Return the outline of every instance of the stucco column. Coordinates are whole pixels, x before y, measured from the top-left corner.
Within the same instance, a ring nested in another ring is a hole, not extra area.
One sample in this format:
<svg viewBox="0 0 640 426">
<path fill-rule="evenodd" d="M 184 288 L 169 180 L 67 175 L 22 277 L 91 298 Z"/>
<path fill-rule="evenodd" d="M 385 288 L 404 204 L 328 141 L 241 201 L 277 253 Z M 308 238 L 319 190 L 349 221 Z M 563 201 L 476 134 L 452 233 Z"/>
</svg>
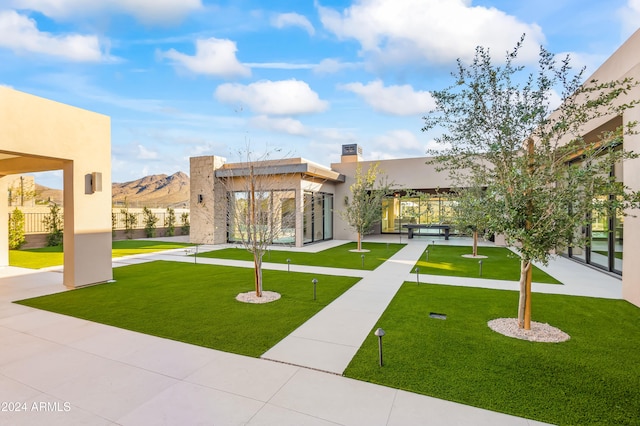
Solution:
<svg viewBox="0 0 640 426">
<path fill-rule="evenodd" d="M 63 239 L 64 261 L 64 273 L 63 284 L 67 287 L 72 288 L 112 280 L 112 255 L 111 251 L 112 241 L 111 228 L 106 226 L 111 223 L 111 188 L 110 170 L 101 169 L 97 170 L 86 167 L 81 168 L 72 161 L 65 161 L 63 168 L 64 198 L 64 228 Z M 93 172 L 100 173 L 100 177 L 102 186 L 101 191 L 95 191 L 92 187 Z M 104 186 L 105 175 L 108 180 L 108 188 Z"/>
</svg>

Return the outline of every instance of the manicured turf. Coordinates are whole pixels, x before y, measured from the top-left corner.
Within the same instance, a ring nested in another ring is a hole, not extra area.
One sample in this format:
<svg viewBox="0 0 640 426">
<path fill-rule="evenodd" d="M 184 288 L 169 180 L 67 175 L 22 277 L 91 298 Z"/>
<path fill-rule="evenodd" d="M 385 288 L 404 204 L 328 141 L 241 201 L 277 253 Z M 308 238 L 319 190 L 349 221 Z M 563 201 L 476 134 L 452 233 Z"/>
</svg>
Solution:
<svg viewBox="0 0 640 426">
<path fill-rule="evenodd" d="M 9 255 L 9 264 L 12 266 L 36 269 L 54 266 L 58 266 L 63 264 L 63 246 L 54 246 L 34 249 L 14 250 L 10 250 Z M 141 240 L 121 240 L 112 242 L 112 257 L 120 257 L 129 255 L 156 252 L 166 250 L 191 246 L 191 244 Z"/>
<path fill-rule="evenodd" d="M 277 301 L 264 304 L 249 304 L 235 301 L 236 294 L 253 290 L 253 269 L 174 262 L 157 261 L 113 269 L 115 283 L 104 284 L 18 302 L 30 306 L 131 330 L 225 351 L 258 357 L 357 282 L 358 278 L 306 274 L 264 270 L 264 289 L 279 292 L 283 296 Z M 312 278 L 317 278 L 317 301 L 313 300 Z"/>
<path fill-rule="evenodd" d="M 479 260 L 482 260 L 482 278 L 504 280 L 519 281 L 520 275 L 520 258 L 514 253 L 506 248 L 498 247 L 478 247 L 478 254 L 488 256 L 483 259 L 465 258 L 461 255 L 472 254 L 472 248 L 468 246 L 429 245 L 427 262 L 424 252 L 420 259 L 414 266 L 412 272 L 417 266 L 421 274 L 452 276 L 460 276 L 474 278 L 480 278 L 480 269 Z M 537 283 L 560 284 L 560 282 L 535 266 L 533 272 L 533 281 Z"/>
<path fill-rule="evenodd" d="M 405 283 L 374 328 L 381 327 L 387 332 L 383 339 L 384 368 L 378 367 L 378 342 L 372 331 L 345 372 L 346 376 L 466 404 L 550 423 L 566 425 L 639 425 L 640 419 L 640 310 L 626 301 L 542 294 L 533 294 L 533 320 L 550 324 L 568 333 L 572 339 L 563 343 L 534 343 L 503 336 L 489 329 L 486 322 L 492 319 L 516 316 L 518 292 Z M 447 320 L 429 318 L 430 312 L 447 314 Z"/>
<path fill-rule="evenodd" d="M 263 262 L 287 264 L 286 259 L 291 259 L 292 271 L 298 265 L 321 266 L 339 268 L 372 270 L 376 268 L 402 248 L 405 244 L 389 243 L 378 243 L 366 242 L 362 244 L 362 248 L 370 251 L 365 253 L 353 252 L 349 251 L 357 248 L 356 243 L 348 243 L 316 253 L 294 252 L 289 251 L 271 250 L 264 255 Z M 204 257 L 239 260 L 252 260 L 252 254 L 243 248 L 228 248 L 200 254 L 198 256 Z M 364 268 L 362 268 L 362 255 L 364 255 Z"/>
</svg>

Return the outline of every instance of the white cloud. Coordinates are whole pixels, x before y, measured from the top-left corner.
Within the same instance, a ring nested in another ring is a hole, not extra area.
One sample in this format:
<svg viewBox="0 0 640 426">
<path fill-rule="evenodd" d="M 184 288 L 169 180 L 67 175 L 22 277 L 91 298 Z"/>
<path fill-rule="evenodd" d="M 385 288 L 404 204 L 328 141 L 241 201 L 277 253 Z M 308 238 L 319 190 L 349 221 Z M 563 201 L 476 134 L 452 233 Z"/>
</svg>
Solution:
<svg viewBox="0 0 640 426">
<path fill-rule="evenodd" d="M 318 74 L 330 74 L 338 72 L 345 69 L 352 69 L 356 68 L 361 65 L 356 63 L 350 62 L 343 62 L 332 58 L 328 58 L 323 60 L 313 68 L 313 71 Z"/>
<path fill-rule="evenodd" d="M 289 117 L 281 118 L 274 118 L 262 115 L 251 118 L 250 124 L 256 128 L 294 135 L 306 135 L 308 132 L 304 125 L 299 121 Z"/>
<path fill-rule="evenodd" d="M 233 83 L 229 83 L 218 86 L 214 94 L 217 100 L 224 103 L 234 105 L 245 105 L 258 114 L 275 115 L 292 115 L 314 113 L 325 111 L 328 107 L 328 102 L 320 99 L 317 93 L 312 90 L 305 81 L 293 80 L 274 81 L 266 80 L 245 85 Z"/>
<path fill-rule="evenodd" d="M 316 67 L 316 64 L 296 63 L 274 62 L 269 63 L 244 63 L 244 65 L 251 68 L 274 69 L 296 70 L 301 69 L 312 69 Z"/>
<path fill-rule="evenodd" d="M 628 0 L 626 5 L 618 10 L 618 13 L 621 19 L 622 23 L 622 28 L 623 36 L 627 37 L 640 28 L 640 0 Z"/>
<path fill-rule="evenodd" d="M 54 19 L 67 19 L 84 18 L 92 16 L 100 17 L 107 13 L 123 13 L 131 15 L 141 22 L 148 24 L 166 24 L 178 22 L 188 14 L 203 8 L 201 0 L 77 0 L 8 0 L 8 6 L 17 9 L 25 9 L 37 11 Z"/>
<path fill-rule="evenodd" d="M 520 52 L 523 59 L 534 60 L 538 58 L 538 47 L 545 40 L 539 25 L 525 23 L 497 9 L 471 5 L 471 0 L 355 0 L 352 6 L 340 12 L 330 8 L 318 6 L 319 14 L 324 27 L 342 39 L 355 39 L 360 43 L 362 54 L 377 63 L 384 65 L 408 63 L 444 63 L 460 58 L 467 60 L 473 57 L 477 44 L 491 48 L 494 55 L 502 55 L 513 47 L 523 33 L 527 34 L 528 41 Z"/>
<path fill-rule="evenodd" d="M 375 110 L 383 113 L 395 115 L 408 115 L 423 114 L 435 107 L 435 103 L 430 93 L 426 91 L 414 91 L 410 85 L 394 85 L 385 87 L 382 81 L 377 80 L 364 85 L 358 82 L 340 85 L 339 88 L 353 92 L 361 97 Z"/>
<path fill-rule="evenodd" d="M 103 54 L 98 37 L 91 35 L 81 35 L 77 34 L 59 35 L 38 31 L 36 21 L 14 11 L 0 11 L 0 47 L 8 48 L 16 52 L 22 52 L 42 54 L 58 57 L 77 62 L 96 62 L 111 59 L 108 55 Z"/>
<path fill-rule="evenodd" d="M 272 18 L 271 23 L 274 27 L 281 29 L 287 27 L 299 27 L 305 30 L 310 35 L 314 35 L 315 31 L 314 27 L 306 17 L 302 15 L 295 13 L 283 13 L 277 15 Z"/>
<path fill-rule="evenodd" d="M 152 151 L 146 148 L 143 145 L 139 144 L 137 146 L 138 150 L 137 159 L 144 160 L 151 160 L 156 159 L 158 158 L 158 154 L 156 151 Z"/>
<path fill-rule="evenodd" d="M 577 72 L 584 68 L 585 68 L 584 77 L 588 77 L 592 73 L 608 58 L 609 54 L 598 54 L 574 52 L 562 52 L 555 55 L 556 62 L 559 63 L 569 56 L 571 66 L 573 71 Z"/>
<path fill-rule="evenodd" d="M 196 41 L 196 52 L 194 56 L 181 53 L 173 49 L 163 53 L 163 56 L 172 60 L 177 64 L 197 74 L 203 74 L 221 77 L 230 77 L 239 76 L 246 77 L 251 75 L 251 70 L 237 60 L 236 55 L 237 48 L 235 42 L 225 39 L 210 38 L 208 39 L 201 39 Z"/>
<path fill-rule="evenodd" d="M 373 139 L 375 150 L 370 154 L 376 158 L 396 158 L 404 156 L 408 157 L 424 155 L 426 150 L 426 144 L 422 143 L 413 132 L 401 129 L 399 130 L 391 130 L 382 135 L 378 136 Z M 379 152 L 384 154 L 376 154 Z"/>
</svg>

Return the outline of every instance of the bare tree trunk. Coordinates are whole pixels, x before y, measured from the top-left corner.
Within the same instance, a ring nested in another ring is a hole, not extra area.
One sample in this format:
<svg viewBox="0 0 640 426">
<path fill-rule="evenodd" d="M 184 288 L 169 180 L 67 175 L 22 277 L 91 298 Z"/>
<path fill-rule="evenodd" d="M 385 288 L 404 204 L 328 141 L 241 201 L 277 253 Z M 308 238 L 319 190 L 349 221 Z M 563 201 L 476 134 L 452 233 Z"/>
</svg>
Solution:
<svg viewBox="0 0 640 426">
<path fill-rule="evenodd" d="M 523 258 L 521 261 L 520 286 L 518 314 L 518 327 L 530 331 L 531 311 L 531 288 L 532 266 L 531 261 Z"/>
<path fill-rule="evenodd" d="M 262 297 L 262 262 L 261 255 L 254 251 L 254 277 L 255 283 L 256 297 Z"/>
<path fill-rule="evenodd" d="M 256 212 L 255 189 L 255 181 L 253 165 L 250 165 L 250 191 L 249 195 L 250 207 L 250 225 L 249 234 L 252 241 L 253 249 L 254 265 L 255 288 L 257 297 L 262 297 L 262 283 L 261 274 L 262 252 L 258 246 L 258 232 L 256 226 Z"/>
<path fill-rule="evenodd" d="M 362 234 L 359 232 L 358 231 L 357 238 L 357 250 L 360 251 L 362 250 L 362 244 L 361 242 L 362 238 Z"/>
<path fill-rule="evenodd" d="M 519 314 L 518 321 L 519 328 L 523 328 L 530 331 L 531 325 L 531 295 L 532 273 L 532 266 L 531 259 L 526 258 L 522 258 L 521 263 L 520 294 Z M 530 231 L 532 227 L 533 203 L 531 196 L 530 190 L 527 190 L 525 230 Z M 534 144 L 533 139 L 529 138 L 527 141 L 528 171 L 531 175 L 535 172 Z"/>
<path fill-rule="evenodd" d="M 473 232 L 473 255 L 475 258 L 478 254 L 478 232 L 479 231 L 475 230 Z"/>
</svg>

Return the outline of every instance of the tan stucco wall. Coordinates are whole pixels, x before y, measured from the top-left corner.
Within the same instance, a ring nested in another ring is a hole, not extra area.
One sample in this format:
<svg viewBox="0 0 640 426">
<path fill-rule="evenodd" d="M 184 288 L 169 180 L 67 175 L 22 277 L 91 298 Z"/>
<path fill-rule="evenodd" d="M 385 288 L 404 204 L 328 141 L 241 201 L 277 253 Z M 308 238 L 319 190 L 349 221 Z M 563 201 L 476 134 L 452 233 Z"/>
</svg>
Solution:
<svg viewBox="0 0 640 426">
<path fill-rule="evenodd" d="M 356 168 L 360 165 L 364 174 L 374 164 L 379 164 L 379 176 L 386 175 L 394 188 L 401 189 L 448 189 L 451 184 L 447 173 L 437 172 L 433 165 L 427 165 L 428 157 L 411 158 L 387 160 L 333 163 L 331 168 L 346 176 L 345 183 L 335 186 L 334 208 L 336 212 L 334 216 L 334 239 L 356 240 L 357 236 L 355 232 L 342 218 L 340 212 L 344 207 L 344 198 L 351 195 L 350 186 L 355 182 Z"/>
<path fill-rule="evenodd" d="M 624 218 L 623 284 L 623 298 L 640 307 L 640 263 L 636 260 L 640 254 L 640 211 L 627 211 L 628 216 Z M 618 80 L 629 77 L 640 83 L 640 33 L 639 29 L 610 57 L 603 64 L 587 81 L 594 79 L 603 82 Z M 611 124 L 626 123 L 636 121 L 640 122 L 640 107 L 636 107 L 625 112 L 622 120 L 611 117 L 602 117 L 589 123 L 584 129 L 584 135 L 596 129 Z M 627 160 L 623 165 L 623 183 L 633 190 L 640 191 L 640 159 Z M 640 153 L 640 135 L 625 135 L 623 145 L 625 150 Z M 635 86 L 628 94 L 620 97 L 619 103 L 640 99 L 640 86 Z"/>
<path fill-rule="evenodd" d="M 74 287 L 112 280 L 111 256 L 111 172 L 110 121 L 109 117 L 17 91 L 0 86 L 0 174 L 5 175 L 63 169 L 65 215 L 64 220 L 64 285 Z M 102 173 L 102 191 L 92 193 L 90 177 L 93 172 Z M 8 264 L 7 256 L 0 251 L 0 264 Z M 6 227 L 6 213 L 1 219 Z M 6 247 L 6 239 L 0 245 Z"/>
</svg>

